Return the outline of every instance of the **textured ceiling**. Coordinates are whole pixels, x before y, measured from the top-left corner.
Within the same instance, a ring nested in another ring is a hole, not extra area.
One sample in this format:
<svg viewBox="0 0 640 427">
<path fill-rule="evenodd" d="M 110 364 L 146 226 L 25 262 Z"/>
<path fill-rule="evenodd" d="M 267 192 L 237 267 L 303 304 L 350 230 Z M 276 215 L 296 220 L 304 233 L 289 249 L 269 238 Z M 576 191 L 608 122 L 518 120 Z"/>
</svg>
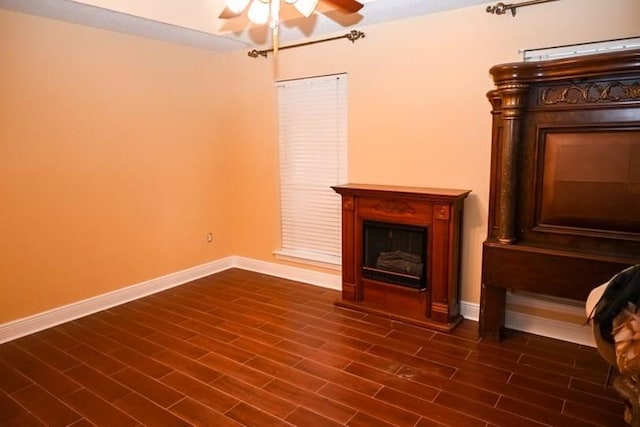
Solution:
<svg viewBox="0 0 640 427">
<path fill-rule="evenodd" d="M 271 42 L 268 27 L 251 25 L 245 15 L 228 21 L 216 19 L 224 7 L 224 0 L 0 0 L 0 8 L 116 31 L 222 52 L 248 48 L 269 46 Z M 311 17 L 304 19 L 291 6 L 283 5 L 280 38 L 281 43 L 285 43 L 320 37 L 329 34 L 341 34 L 366 25 L 402 19 L 480 4 L 490 4 L 485 0 L 364 0 L 365 6 L 358 14 L 345 15 L 321 4 Z"/>
</svg>

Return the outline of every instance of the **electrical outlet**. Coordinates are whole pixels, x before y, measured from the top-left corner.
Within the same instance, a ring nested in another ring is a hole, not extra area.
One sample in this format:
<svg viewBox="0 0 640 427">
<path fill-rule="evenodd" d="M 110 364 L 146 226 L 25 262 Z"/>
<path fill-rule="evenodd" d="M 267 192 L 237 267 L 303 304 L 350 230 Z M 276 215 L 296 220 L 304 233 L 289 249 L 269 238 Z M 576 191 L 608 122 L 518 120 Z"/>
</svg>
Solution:
<svg viewBox="0 0 640 427">
<path fill-rule="evenodd" d="M 210 232 L 206 234 L 206 240 L 209 244 L 210 243 L 213 241 L 213 234 Z"/>
</svg>

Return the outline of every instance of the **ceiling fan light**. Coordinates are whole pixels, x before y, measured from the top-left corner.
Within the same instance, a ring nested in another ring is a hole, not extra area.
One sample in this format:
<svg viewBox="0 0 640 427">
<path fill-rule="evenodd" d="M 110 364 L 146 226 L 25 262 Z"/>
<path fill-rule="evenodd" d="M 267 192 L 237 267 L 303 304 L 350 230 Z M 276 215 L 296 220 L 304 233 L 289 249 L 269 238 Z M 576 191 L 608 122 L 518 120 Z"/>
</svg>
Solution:
<svg viewBox="0 0 640 427">
<path fill-rule="evenodd" d="M 235 13 L 240 13 L 245 9 L 248 4 L 250 0 L 226 0 L 225 4 L 228 9 Z"/>
<path fill-rule="evenodd" d="M 318 0 L 297 0 L 294 4 L 295 8 L 305 17 L 309 17 L 313 12 L 318 4 Z"/>
<path fill-rule="evenodd" d="M 265 3 L 260 0 L 253 0 L 250 7 L 248 11 L 248 16 L 252 23 L 259 25 L 267 24 L 269 17 L 270 7 L 269 3 Z"/>
</svg>

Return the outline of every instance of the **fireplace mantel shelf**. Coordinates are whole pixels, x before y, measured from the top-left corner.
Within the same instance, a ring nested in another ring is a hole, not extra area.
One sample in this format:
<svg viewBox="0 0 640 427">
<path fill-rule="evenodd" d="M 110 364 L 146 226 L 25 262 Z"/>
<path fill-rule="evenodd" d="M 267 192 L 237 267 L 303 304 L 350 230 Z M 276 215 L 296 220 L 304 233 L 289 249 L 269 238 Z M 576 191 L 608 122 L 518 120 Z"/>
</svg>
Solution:
<svg viewBox="0 0 640 427">
<path fill-rule="evenodd" d="M 337 305 L 443 331 L 451 331 L 462 319 L 459 308 L 459 266 L 462 232 L 463 202 L 471 190 L 465 190 L 361 184 L 346 184 L 332 187 L 342 198 L 342 296 Z M 413 288 L 366 277 L 363 273 L 364 239 L 364 228 L 367 221 L 390 225 L 418 227 L 425 230 L 424 246 L 425 268 L 422 286 Z"/>
<path fill-rule="evenodd" d="M 332 187 L 338 193 L 343 194 L 349 192 L 357 192 L 360 194 L 387 196 L 391 193 L 396 197 L 424 198 L 430 200 L 448 200 L 460 198 L 465 198 L 472 190 L 445 189 L 439 188 L 400 186 L 350 183 Z"/>
</svg>

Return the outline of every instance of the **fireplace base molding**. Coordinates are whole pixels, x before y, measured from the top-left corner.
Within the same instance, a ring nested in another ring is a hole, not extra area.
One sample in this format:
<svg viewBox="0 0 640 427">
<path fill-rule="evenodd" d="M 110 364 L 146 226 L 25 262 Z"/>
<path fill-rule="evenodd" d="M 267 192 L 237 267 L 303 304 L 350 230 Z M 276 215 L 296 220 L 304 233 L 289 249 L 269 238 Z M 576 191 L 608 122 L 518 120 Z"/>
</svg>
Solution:
<svg viewBox="0 0 640 427">
<path fill-rule="evenodd" d="M 333 302 L 336 306 L 378 316 L 424 328 L 447 333 L 451 332 L 463 319 L 462 315 L 458 314 L 453 317 L 450 322 L 445 323 L 432 320 L 423 316 L 422 318 L 405 316 L 394 312 L 386 308 L 378 308 L 374 305 L 367 303 L 363 301 L 359 302 L 351 302 L 343 299 Z"/>
<path fill-rule="evenodd" d="M 470 190 L 462 190 L 353 184 L 331 187 L 342 196 L 342 295 L 336 305 L 440 331 L 451 331 L 462 319 L 459 306 L 459 273 L 464 199 L 468 196 Z M 411 226 L 424 229 L 423 249 L 419 252 L 424 254 L 424 270 L 420 278 L 422 285 L 418 287 L 405 286 L 363 276 L 365 245 L 365 224 L 369 222 L 388 224 L 390 228 Z"/>
</svg>

